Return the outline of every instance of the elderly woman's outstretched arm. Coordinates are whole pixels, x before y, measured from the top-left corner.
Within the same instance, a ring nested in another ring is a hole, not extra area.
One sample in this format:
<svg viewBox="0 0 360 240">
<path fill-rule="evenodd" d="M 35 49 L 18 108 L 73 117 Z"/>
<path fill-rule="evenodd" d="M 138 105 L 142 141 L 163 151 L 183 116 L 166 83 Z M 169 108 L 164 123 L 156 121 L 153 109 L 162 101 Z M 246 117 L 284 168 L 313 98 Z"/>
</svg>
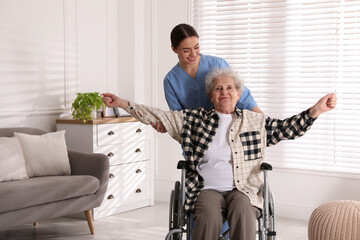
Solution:
<svg viewBox="0 0 360 240">
<path fill-rule="evenodd" d="M 147 125 L 152 124 L 156 124 L 157 121 L 160 121 L 165 127 L 170 136 L 180 143 L 181 143 L 181 134 L 183 126 L 183 111 L 164 111 L 157 108 L 150 107 L 145 105 L 131 103 L 127 100 L 110 93 L 104 93 L 102 99 L 105 104 L 109 107 L 113 108 L 118 107 L 122 108 L 132 115 L 133 117 L 137 119 L 141 122 Z"/>
<path fill-rule="evenodd" d="M 108 106 L 106 107 L 114 108 L 119 107 L 124 109 L 130 105 L 129 101 L 124 99 L 122 99 L 114 94 L 108 93 L 103 93 L 102 101 Z"/>
<path fill-rule="evenodd" d="M 316 118 L 321 114 L 325 112 L 329 111 L 335 108 L 336 106 L 337 98 L 335 93 L 330 93 L 332 94 L 328 94 L 320 99 L 314 106 L 310 108 L 310 113 L 312 118 Z"/>
<path fill-rule="evenodd" d="M 312 107 L 304 111 L 297 115 L 281 120 L 268 117 L 265 125 L 267 133 L 267 146 L 271 146 L 276 144 L 282 140 L 294 139 L 304 135 L 306 131 L 310 129 L 313 123 L 319 115 L 335 108 L 337 99 L 335 94 L 328 94 L 323 97 Z"/>
</svg>

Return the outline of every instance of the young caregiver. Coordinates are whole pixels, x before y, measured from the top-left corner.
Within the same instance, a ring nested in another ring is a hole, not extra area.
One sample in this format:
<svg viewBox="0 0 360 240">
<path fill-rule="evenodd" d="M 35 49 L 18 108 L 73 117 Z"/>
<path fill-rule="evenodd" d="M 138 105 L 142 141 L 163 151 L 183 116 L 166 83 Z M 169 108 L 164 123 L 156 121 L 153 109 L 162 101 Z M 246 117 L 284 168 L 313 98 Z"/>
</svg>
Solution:
<svg viewBox="0 0 360 240">
<path fill-rule="evenodd" d="M 179 61 L 168 73 L 164 79 L 164 88 L 166 100 L 171 110 L 178 110 L 201 107 L 210 108 L 213 106 L 205 91 L 205 77 L 212 68 L 226 68 L 230 65 L 223 59 L 215 56 L 205 55 L 200 53 L 199 37 L 197 32 L 192 26 L 185 24 L 179 24 L 171 31 L 171 48 L 178 56 Z M 262 112 L 257 105 L 250 92 L 249 89 L 245 88 L 241 98 L 237 104 L 238 109 L 246 109 L 261 113 Z"/>
<path fill-rule="evenodd" d="M 175 110 L 192 109 L 200 107 L 209 108 L 213 107 L 213 106 L 205 91 L 205 76 L 214 68 L 225 68 L 230 66 L 224 59 L 215 56 L 205 55 L 200 53 L 199 36 L 196 30 L 191 26 L 187 24 L 179 24 L 173 28 L 170 36 L 171 40 L 171 48 L 178 56 L 179 61 L 167 74 L 164 79 L 164 87 L 165 97 L 168 105 L 171 110 Z M 248 88 L 245 87 L 241 97 L 236 106 L 240 109 L 246 109 L 254 111 L 254 112 L 263 113 L 257 105 Z M 166 132 L 166 129 L 158 122 L 154 128 L 159 132 Z"/>
</svg>

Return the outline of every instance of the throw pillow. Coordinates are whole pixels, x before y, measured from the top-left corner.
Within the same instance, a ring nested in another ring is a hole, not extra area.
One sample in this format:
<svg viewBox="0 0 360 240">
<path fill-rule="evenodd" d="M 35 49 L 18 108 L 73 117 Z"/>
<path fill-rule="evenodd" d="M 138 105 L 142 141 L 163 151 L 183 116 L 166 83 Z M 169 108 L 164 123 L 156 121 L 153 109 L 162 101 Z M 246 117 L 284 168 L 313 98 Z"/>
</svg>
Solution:
<svg viewBox="0 0 360 240">
<path fill-rule="evenodd" d="M 65 130 L 57 132 L 53 132 L 41 135 L 32 135 L 21 133 L 13 133 L 18 138 L 22 148 L 24 154 L 25 162 L 26 169 L 29 177 L 41 176 L 62 175 L 70 175 L 71 171 L 65 139 Z"/>
<path fill-rule="evenodd" d="M 22 149 L 20 144 L 17 138 L 10 137 L 0 137 L 0 182 L 7 181 L 23 179 L 28 178 L 27 172 L 25 166 L 25 161 Z"/>
</svg>

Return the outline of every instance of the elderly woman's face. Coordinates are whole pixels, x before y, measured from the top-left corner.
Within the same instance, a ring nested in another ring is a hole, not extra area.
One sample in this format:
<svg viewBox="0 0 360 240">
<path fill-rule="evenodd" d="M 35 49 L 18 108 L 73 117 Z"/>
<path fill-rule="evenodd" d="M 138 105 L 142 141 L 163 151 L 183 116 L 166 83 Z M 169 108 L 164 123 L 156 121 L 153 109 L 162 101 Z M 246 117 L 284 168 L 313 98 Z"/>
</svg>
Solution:
<svg viewBox="0 0 360 240">
<path fill-rule="evenodd" d="M 236 89 L 235 84 L 233 78 L 229 77 L 221 76 L 214 80 L 214 85 L 211 96 L 211 101 L 214 105 L 216 111 L 223 113 L 229 114 L 234 112 L 236 104 L 240 98 L 240 92 Z"/>
</svg>

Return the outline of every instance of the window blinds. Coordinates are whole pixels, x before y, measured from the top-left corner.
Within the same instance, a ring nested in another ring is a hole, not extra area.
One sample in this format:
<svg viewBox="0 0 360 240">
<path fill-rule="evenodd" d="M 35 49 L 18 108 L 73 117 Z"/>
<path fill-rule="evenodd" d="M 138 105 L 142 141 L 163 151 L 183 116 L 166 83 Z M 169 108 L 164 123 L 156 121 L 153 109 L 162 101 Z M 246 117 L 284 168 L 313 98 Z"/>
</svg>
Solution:
<svg viewBox="0 0 360 240">
<path fill-rule="evenodd" d="M 203 54 L 215 55 L 226 59 L 232 67 L 236 69 L 243 78 L 262 111 L 271 117 L 284 118 L 295 114 L 314 105 L 318 99 L 328 93 L 336 92 L 338 99 L 337 109 L 320 116 L 312 128 L 305 136 L 294 141 L 285 141 L 267 149 L 266 160 L 279 168 L 288 168 L 311 169 L 326 171 L 360 173 L 360 0 L 302 0 L 273 0 L 264 1 L 256 0 L 191 0 L 191 23 L 199 32 L 201 50 Z"/>
</svg>

